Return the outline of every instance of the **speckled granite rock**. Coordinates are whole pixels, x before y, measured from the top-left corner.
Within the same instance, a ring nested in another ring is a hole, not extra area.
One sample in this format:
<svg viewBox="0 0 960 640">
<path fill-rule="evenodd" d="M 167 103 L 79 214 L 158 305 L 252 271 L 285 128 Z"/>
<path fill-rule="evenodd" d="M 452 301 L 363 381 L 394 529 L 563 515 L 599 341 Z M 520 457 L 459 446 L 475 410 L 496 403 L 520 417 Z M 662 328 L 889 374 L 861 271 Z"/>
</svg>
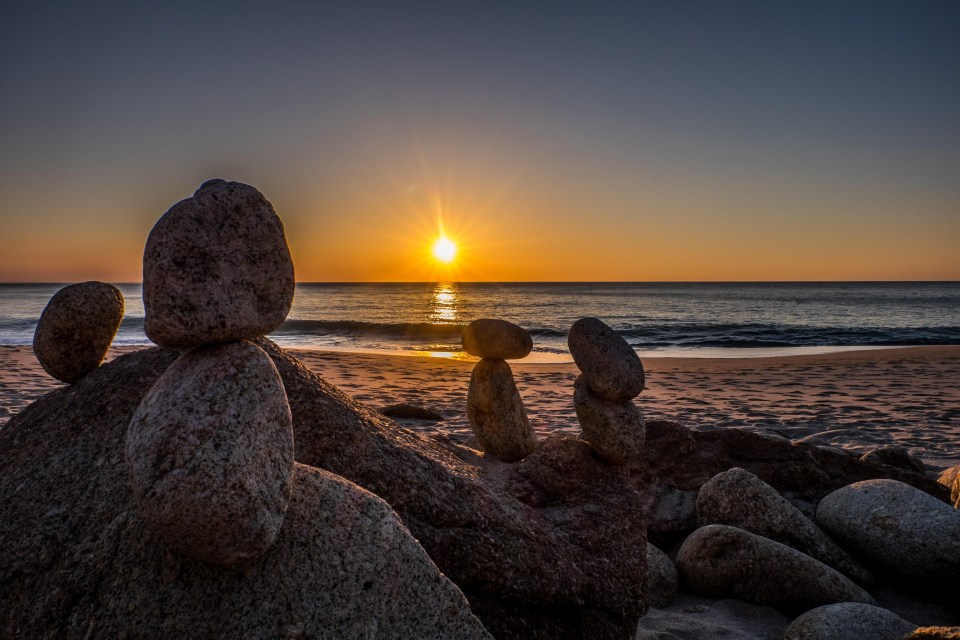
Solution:
<svg viewBox="0 0 960 640">
<path fill-rule="evenodd" d="M 110 346 L 122 319 L 124 311 L 124 301 L 121 293 L 115 286 L 102 282 L 90 281 L 67 286 L 57 292 L 48 303 L 41 315 L 34 335 L 33 350 L 43 369 L 53 377 L 67 383 L 73 383 L 100 365 Z"/>
<path fill-rule="evenodd" d="M 664 552 L 648 542 L 647 547 L 648 595 L 648 602 L 651 607 L 662 608 L 667 606 L 677 593 L 678 585 L 678 575 L 674 564 Z"/>
<path fill-rule="evenodd" d="M 872 575 L 847 553 L 840 548 L 822 531 L 774 489 L 746 470 L 739 468 L 734 468 L 716 475 L 701 487 L 696 505 L 700 525 L 719 524 L 734 526 L 764 537 L 780 542 L 800 551 L 832 567 L 862 585 L 868 586 L 872 581 Z"/>
<path fill-rule="evenodd" d="M 947 469 L 940 474 L 938 478 L 938 482 L 950 490 L 950 499 L 954 507 L 960 509 L 960 465 L 955 466 Z"/>
<path fill-rule="evenodd" d="M 884 445 L 873 449 L 863 454 L 860 459 L 864 461 L 891 466 L 914 471 L 921 473 L 926 473 L 926 468 L 922 461 L 909 453 L 905 448 L 894 445 Z"/>
<path fill-rule="evenodd" d="M 816 523 L 847 548 L 880 566 L 899 574 L 916 578 L 956 580 L 960 577 L 960 510 L 906 484 L 892 480 L 867 480 L 839 489 L 825 497 L 817 507 Z"/>
<path fill-rule="evenodd" d="M 147 239 L 143 261 L 143 297 L 145 312 L 145 332 L 158 345 L 184 349 L 203 344 L 253 338 L 270 332 L 283 322 L 290 308 L 294 292 L 294 269 L 281 222 L 270 203 L 254 188 L 241 183 L 212 180 L 203 184 L 192 197 L 177 203 L 158 220 Z"/>
<path fill-rule="evenodd" d="M 918 626 L 883 608 L 863 603 L 844 602 L 822 606 L 806 612 L 793 621 L 787 629 L 783 640 L 850 640 L 854 638 L 868 638 L 872 640 L 895 640 L 917 628 Z"/>
<path fill-rule="evenodd" d="M 902 637 L 901 640 L 960 640 L 960 627 L 944 627 L 920 627 Z"/>
<path fill-rule="evenodd" d="M 293 461 L 293 440 L 291 414 L 284 389 L 274 364 L 264 351 L 252 343 L 242 341 L 195 348 L 170 366 L 139 405 L 130 422 L 125 449 L 129 480 L 146 525 L 174 550 L 196 560 L 221 565 L 243 564 L 263 553 L 275 540 L 282 524 L 289 497 L 289 482 Z"/>
<path fill-rule="evenodd" d="M 478 443 L 484 451 L 508 462 L 515 462 L 530 454 L 536 447 L 536 435 L 531 427 L 509 365 L 503 359 L 483 358 L 474 366 L 468 389 L 466 414 Z"/>
<path fill-rule="evenodd" d="M 530 334 L 523 328 L 507 321 L 496 319 L 478 319 L 470 323 L 464 330 L 462 338 L 462 346 L 467 353 L 482 358 L 509 359 L 518 359 L 526 357 L 532 350 L 533 343 Z"/>
<path fill-rule="evenodd" d="M 574 401 L 575 411 L 583 433 L 583 438 L 588 441 L 599 455 L 612 463 L 637 467 L 642 466 L 644 457 L 645 424 L 640 410 L 630 401 L 620 402 L 605 400 L 596 396 L 590 391 L 583 375 L 576 379 L 574 387 Z"/>
<path fill-rule="evenodd" d="M 267 339 L 256 341 L 273 359 L 286 389 L 293 417 L 297 460 L 344 476 L 388 501 L 442 572 L 462 589 L 475 613 L 496 637 L 513 637 L 519 628 L 527 639 L 568 637 L 631 638 L 646 607 L 646 514 L 649 502 L 621 469 L 598 460 L 587 445 L 575 437 L 551 436 L 520 464 L 506 464 L 434 437 L 412 432 L 346 396 Z M 166 349 L 148 349 L 116 358 L 71 387 L 56 390 L 23 409 L 0 432 L 0 581 L 5 597 L 0 599 L 0 636 L 85 636 L 91 618 L 102 583 L 121 590 L 138 577 L 128 566 L 120 583 L 97 568 L 99 560 L 88 555 L 110 531 L 119 511 L 136 508 L 122 461 L 127 424 L 145 394 L 177 354 Z M 300 628 L 287 614 L 289 602 L 313 602 L 318 592 L 337 591 L 334 584 L 292 592 L 293 582 L 281 589 L 257 591 L 254 610 L 265 612 L 260 623 L 296 636 Z M 278 542 L 247 567 L 267 566 L 297 515 L 297 478 Z M 556 469 L 567 469 L 566 489 L 557 493 Z M 397 616 L 419 611 L 421 605 L 398 603 Z M 397 635 L 434 637 L 420 628 L 408 633 L 398 624 Z M 231 582 L 244 574 L 205 565 L 207 571 L 226 572 Z M 182 574 L 175 563 L 162 575 L 174 581 Z M 153 537 L 149 547 L 160 554 L 165 547 Z M 217 608 L 220 603 L 204 596 L 203 606 Z M 381 626 L 381 635 L 392 638 L 392 626 Z M 196 635 L 203 637 L 206 623 L 201 621 Z M 218 594 L 227 588 L 220 583 L 210 590 Z M 338 556 L 324 552 L 317 563 Z M 176 560 L 181 556 L 166 552 L 163 557 Z M 395 603 L 384 594 L 384 608 Z M 277 574 L 293 570 L 284 564 Z"/>
<path fill-rule="evenodd" d="M 645 382 L 645 373 L 638 355 L 622 337 L 599 319 L 587 317 L 579 320 L 573 324 L 568 335 L 568 346 L 576 364 L 581 371 L 590 390 L 598 397 L 606 400 L 620 402 L 631 400 L 643 390 Z"/>
<path fill-rule="evenodd" d="M 697 530 L 686 539 L 678 554 L 676 563 L 682 586 L 696 594 L 719 598 L 735 598 L 776 608 L 787 613 L 797 614 L 821 605 L 847 601 L 875 604 L 868 593 L 835 570 L 808 556 L 785 545 L 734 527 L 722 525 L 708 525 Z"/>
</svg>

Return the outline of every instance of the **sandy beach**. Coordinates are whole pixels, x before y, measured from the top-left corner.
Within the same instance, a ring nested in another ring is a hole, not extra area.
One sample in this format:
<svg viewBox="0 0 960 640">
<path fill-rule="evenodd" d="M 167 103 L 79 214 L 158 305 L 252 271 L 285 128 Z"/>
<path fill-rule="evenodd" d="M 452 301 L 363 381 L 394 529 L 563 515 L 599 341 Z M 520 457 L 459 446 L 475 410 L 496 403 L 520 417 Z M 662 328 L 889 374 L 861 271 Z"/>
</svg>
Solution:
<svg viewBox="0 0 960 640">
<path fill-rule="evenodd" d="M 794 440 L 806 439 L 859 452 L 878 445 L 895 444 L 908 448 L 935 472 L 960 462 L 960 346 L 864 350 L 818 355 L 758 358 L 644 358 L 648 388 L 635 400 L 648 418 L 670 418 L 699 429 L 735 427 L 771 431 Z M 465 415 L 466 393 L 473 362 L 422 356 L 400 356 L 298 349 L 293 352 L 318 374 L 374 409 L 397 403 L 410 403 L 440 412 L 445 421 L 399 420 L 415 430 L 441 432 L 457 442 L 472 444 L 472 435 Z M 511 362 L 532 425 L 540 435 L 558 431 L 579 432 L 572 402 L 572 385 L 578 373 L 575 364 Z M 0 425 L 34 399 L 60 385 L 40 368 L 29 347 L 0 346 Z M 139 347 L 114 347 L 109 358 Z"/>
</svg>

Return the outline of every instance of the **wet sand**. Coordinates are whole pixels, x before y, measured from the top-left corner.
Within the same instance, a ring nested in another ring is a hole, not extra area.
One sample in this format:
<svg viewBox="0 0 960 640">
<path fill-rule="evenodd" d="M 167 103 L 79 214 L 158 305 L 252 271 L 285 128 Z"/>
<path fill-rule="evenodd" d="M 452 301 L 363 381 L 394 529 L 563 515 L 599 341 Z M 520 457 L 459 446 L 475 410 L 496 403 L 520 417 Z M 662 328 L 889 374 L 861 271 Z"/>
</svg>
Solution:
<svg viewBox="0 0 960 640">
<path fill-rule="evenodd" d="M 853 351 L 830 354 L 759 358 L 713 359 L 689 358 L 644 358 L 648 387 L 636 401 L 648 418 L 674 419 L 698 429 L 735 427 L 775 432 L 794 440 L 804 439 L 861 452 L 883 443 L 904 446 L 925 461 L 934 471 L 960 463 L 960 346 Z M 377 355 L 293 349 L 299 358 L 329 381 L 373 408 L 405 402 L 436 410 L 446 418 L 443 422 L 399 421 L 416 430 L 442 432 L 456 440 L 471 444 L 472 436 L 464 412 L 472 362 L 422 356 Z M 532 426 L 542 435 L 558 431 L 575 433 L 579 431 L 572 405 L 572 385 L 578 373 L 574 364 L 511 362 Z M 44 373 L 28 347 L 0 346 L 0 425 L 31 401 L 61 384 Z M 109 358 L 138 347 L 112 348 Z"/>
</svg>

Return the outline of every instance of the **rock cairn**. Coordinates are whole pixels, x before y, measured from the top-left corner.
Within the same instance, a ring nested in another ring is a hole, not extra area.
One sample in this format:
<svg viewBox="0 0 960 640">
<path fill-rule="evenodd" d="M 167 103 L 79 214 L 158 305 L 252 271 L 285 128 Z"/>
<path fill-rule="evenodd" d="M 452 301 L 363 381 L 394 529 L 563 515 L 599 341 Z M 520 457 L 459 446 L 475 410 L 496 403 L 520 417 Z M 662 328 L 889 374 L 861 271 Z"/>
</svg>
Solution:
<svg viewBox="0 0 960 640">
<path fill-rule="evenodd" d="M 50 300 L 42 313 L 35 331 L 33 343 L 34 352 L 43 369 L 53 377 L 71 385 L 99 366 L 115 336 L 124 313 L 124 301 L 121 292 L 114 286 L 103 282 L 89 281 L 68 286 L 58 291 Z"/>
<path fill-rule="evenodd" d="M 157 344 L 186 351 L 149 390 L 130 421 L 126 443 L 127 474 L 145 524 L 175 551 L 202 562 L 224 566 L 242 565 L 260 556 L 276 539 L 287 511 L 294 462 L 292 420 L 285 389 L 273 361 L 260 347 L 248 342 L 282 324 L 292 303 L 294 274 L 281 222 L 270 204 L 253 186 L 213 179 L 203 184 L 192 197 L 175 204 L 155 225 L 148 238 L 144 255 L 143 293 L 147 335 Z"/>
<path fill-rule="evenodd" d="M 642 457 L 645 434 L 645 425 L 642 415 L 632 401 L 643 389 L 645 384 L 645 373 L 639 357 L 629 344 L 611 328 L 597 318 L 586 317 L 575 322 L 568 333 L 568 347 L 581 373 L 574 384 L 574 402 L 576 414 L 584 437 L 601 457 L 614 464 L 629 465 L 638 464 Z"/>
<path fill-rule="evenodd" d="M 467 417 L 479 445 L 486 452 L 507 462 L 519 461 L 536 450 L 537 440 L 526 414 L 507 359 L 519 359 L 528 355 L 532 349 L 532 338 L 525 329 L 507 321 L 495 319 L 480 319 L 471 322 L 464 331 L 461 344 L 467 353 L 481 358 L 472 372 L 467 395 Z"/>
</svg>

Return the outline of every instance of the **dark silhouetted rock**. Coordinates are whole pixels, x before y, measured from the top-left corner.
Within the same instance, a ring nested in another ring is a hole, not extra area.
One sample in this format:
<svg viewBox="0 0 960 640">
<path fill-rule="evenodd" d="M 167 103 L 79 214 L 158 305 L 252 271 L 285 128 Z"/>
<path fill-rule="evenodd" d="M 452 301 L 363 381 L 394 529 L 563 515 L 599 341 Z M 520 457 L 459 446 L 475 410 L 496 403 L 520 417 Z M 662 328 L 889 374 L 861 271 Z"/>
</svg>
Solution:
<svg viewBox="0 0 960 640">
<path fill-rule="evenodd" d="M 677 593 L 678 583 L 678 575 L 674 564 L 664 552 L 648 542 L 647 549 L 648 595 L 648 602 L 651 607 L 662 608 L 667 606 Z"/>
<path fill-rule="evenodd" d="M 102 282 L 90 281 L 67 286 L 57 292 L 48 303 L 41 315 L 34 335 L 33 349 L 38 361 L 46 372 L 58 380 L 71 384 L 99 366 L 111 344 L 122 319 L 124 311 L 124 301 L 121 293 L 115 286 Z"/>
<path fill-rule="evenodd" d="M 640 410 L 631 402 L 614 402 L 597 397 L 590 391 L 583 375 L 576 379 L 574 387 L 574 407 L 584 437 L 601 457 L 615 464 L 627 465 L 635 467 L 643 465 L 644 453 L 645 424 Z"/>
<path fill-rule="evenodd" d="M 270 332 L 283 322 L 290 308 L 294 292 L 294 269 L 281 222 L 270 203 L 255 188 L 241 183 L 212 180 L 203 184 L 192 197 L 178 202 L 158 220 L 147 239 L 143 261 L 143 294 L 146 334 L 154 342 L 163 346 L 186 349 L 203 344 L 254 338 Z"/>
<path fill-rule="evenodd" d="M 784 640 L 850 640 L 854 638 L 868 638 L 872 640 L 895 640 L 917 628 L 918 626 L 883 608 L 863 603 L 844 602 L 822 606 L 806 612 L 793 621 L 787 629 Z"/>
<path fill-rule="evenodd" d="M 441 421 L 445 418 L 440 414 L 432 410 L 414 405 L 403 403 L 399 403 L 382 408 L 380 411 L 385 416 L 397 419 L 411 419 L 433 421 Z"/>
<path fill-rule="evenodd" d="M 464 330 L 462 338 L 462 346 L 467 353 L 482 358 L 505 359 L 518 359 L 526 357 L 532 350 L 533 343 L 530 334 L 523 328 L 507 321 L 496 319 L 478 319 L 470 323 Z"/>
<path fill-rule="evenodd" d="M 954 507 L 960 509 L 960 464 L 947 469 L 940 474 L 938 478 L 938 482 L 947 488 L 950 492 L 950 500 Z"/>
<path fill-rule="evenodd" d="M 579 320 L 573 324 L 568 335 L 568 346 L 576 364 L 581 371 L 590 390 L 600 398 L 611 401 L 621 402 L 630 400 L 638 395 L 644 388 L 645 378 L 643 366 L 637 354 L 623 338 L 599 319 L 587 317 Z"/>
<path fill-rule="evenodd" d="M 787 613 L 797 614 L 821 605 L 848 601 L 875 604 L 868 593 L 838 572 L 824 564 L 790 547 L 734 527 L 722 525 L 708 525 L 697 530 L 686 539 L 678 553 L 676 564 L 683 586 L 694 593 L 717 598 L 735 598 L 776 608 Z"/>
<path fill-rule="evenodd" d="M 861 460 L 900 468 L 921 473 L 926 473 L 926 468 L 922 461 L 909 453 L 906 449 L 893 445 L 883 445 L 867 452 L 860 457 Z"/>
<path fill-rule="evenodd" d="M 697 491 L 707 481 L 719 473 L 735 467 L 746 469 L 787 497 L 815 503 L 832 491 L 858 481 L 879 478 L 892 478 L 909 484 L 945 502 L 949 500 L 949 490 L 935 480 L 917 472 L 863 461 L 849 455 L 821 449 L 806 443 L 793 442 L 744 429 L 732 428 L 698 431 L 672 421 L 647 419 L 644 447 L 645 453 L 645 472 L 637 478 L 638 482 L 687 491 Z"/>
<path fill-rule="evenodd" d="M 906 484 L 892 480 L 867 480 L 839 489 L 825 497 L 817 507 L 816 523 L 847 548 L 879 566 L 899 574 L 916 578 L 955 581 L 960 579 L 960 510 Z"/>
<path fill-rule="evenodd" d="M 289 481 L 294 457 L 291 415 L 284 388 L 271 358 L 255 344 L 242 341 L 195 348 L 170 366 L 140 403 L 129 424 L 125 450 L 129 479 L 146 525 L 176 551 L 197 560 L 220 565 L 242 564 L 262 554 L 272 544 L 281 527 L 289 498 Z"/>
<path fill-rule="evenodd" d="M 697 491 L 683 490 L 664 485 L 654 485 L 650 487 L 653 500 L 653 508 L 650 514 L 648 528 L 648 537 L 654 544 L 661 545 L 665 547 L 697 528 L 698 524 L 695 503 L 697 496 Z"/>
<path fill-rule="evenodd" d="M 297 460 L 341 475 L 387 500 L 443 573 L 463 590 L 473 610 L 496 637 L 558 638 L 563 637 L 630 638 L 646 608 L 646 513 L 650 503 L 620 467 L 608 465 L 592 455 L 589 446 L 573 437 L 550 438 L 521 464 L 506 464 L 436 438 L 407 430 L 343 394 L 268 340 L 256 341 L 273 359 L 282 378 L 292 411 Z M 115 492 L 122 492 L 123 509 L 137 509 L 128 487 L 122 457 L 127 424 L 144 395 L 177 354 L 169 350 L 147 349 L 112 360 L 72 387 L 54 391 L 25 408 L 0 431 L 0 590 L 0 636 L 40 635 L 38 626 L 63 628 L 72 623 L 71 612 L 50 620 L 50 614 L 97 599 L 103 574 L 77 562 L 96 546 L 118 514 Z M 275 629 L 298 628 L 289 613 L 302 608 L 288 591 L 268 584 L 246 605 Z M 267 566 L 284 543 L 291 522 L 319 518 L 321 510 L 299 515 L 295 476 L 289 508 L 277 542 L 242 571 L 203 566 L 238 581 L 249 567 Z M 338 597 L 337 585 L 306 586 L 298 595 L 305 602 Z M 549 485 L 558 468 L 568 468 L 570 490 L 558 495 L 540 486 L 535 477 Z M 395 601 L 379 592 L 386 608 L 397 602 L 396 615 L 417 617 L 422 606 Z M 196 592 L 189 599 L 201 603 L 185 612 L 221 607 L 220 600 Z M 91 617 L 83 610 L 77 615 L 83 630 L 65 636 L 85 635 Z M 278 566 L 278 575 L 312 569 L 308 566 Z M 174 565 L 164 576 L 192 580 Z M 435 637 L 436 633 L 408 632 L 397 626 L 397 635 Z M 138 578 L 125 566 L 121 588 Z M 209 591 L 219 598 L 229 589 L 219 583 Z M 153 536 L 149 548 L 161 554 L 165 547 Z M 328 563 L 340 553 L 324 550 L 322 562 Z M 194 636 L 204 637 L 207 623 L 201 620 Z M 194 562 L 168 552 L 164 557 L 183 563 Z M 379 634 L 391 637 L 393 627 L 381 625 Z M 246 637 L 227 623 L 225 633 Z M 131 537 L 147 535 L 142 525 Z M 351 592 L 333 603 L 350 602 Z M 175 637 L 192 635 L 174 630 Z"/>
<path fill-rule="evenodd" d="M 734 526 L 764 537 L 780 542 L 800 551 L 832 567 L 858 583 L 867 586 L 873 581 L 870 573 L 848 554 L 837 546 L 830 538 L 774 489 L 746 470 L 739 468 L 734 468 L 716 475 L 701 487 L 696 504 L 700 525 L 719 524 Z"/>
<path fill-rule="evenodd" d="M 536 435 L 531 427 L 509 365 L 502 359 L 484 358 L 477 363 L 472 372 L 468 390 L 466 415 L 481 448 L 488 453 L 508 462 L 517 461 L 530 454 L 536 447 Z"/>
</svg>

